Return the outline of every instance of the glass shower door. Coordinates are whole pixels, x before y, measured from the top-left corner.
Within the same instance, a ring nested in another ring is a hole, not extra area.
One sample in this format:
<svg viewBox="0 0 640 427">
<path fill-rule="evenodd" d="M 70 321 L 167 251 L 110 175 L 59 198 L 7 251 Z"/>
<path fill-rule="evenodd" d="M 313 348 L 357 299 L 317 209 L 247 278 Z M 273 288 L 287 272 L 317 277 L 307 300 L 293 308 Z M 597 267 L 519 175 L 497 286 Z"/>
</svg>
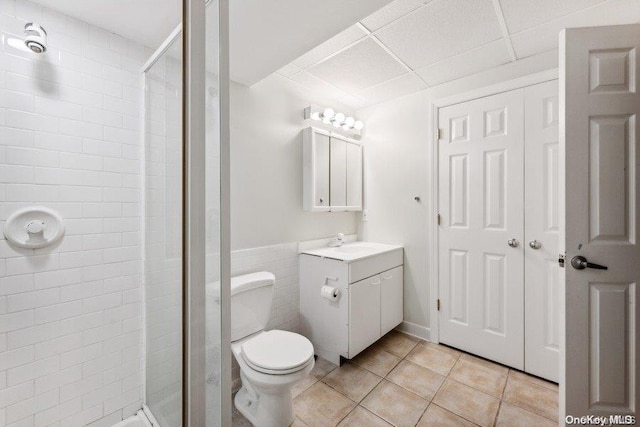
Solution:
<svg viewBox="0 0 640 427">
<path fill-rule="evenodd" d="M 190 426 L 217 426 L 230 424 L 231 370 L 228 320 L 229 296 L 229 217 L 228 58 L 222 44 L 228 45 L 227 30 L 228 0 L 207 1 L 206 10 L 194 0 L 183 0 L 190 7 L 183 24 L 187 31 L 177 28 L 145 72 L 145 225 L 146 403 L 149 411 L 162 427 L 183 426 L 185 418 Z"/>
<path fill-rule="evenodd" d="M 145 248 L 144 252 L 146 359 L 146 403 L 152 414 L 162 427 L 180 426 L 182 422 L 182 260 L 183 253 L 182 212 L 182 112 L 182 38 L 180 34 L 172 39 L 167 48 L 145 72 Z"/>
</svg>

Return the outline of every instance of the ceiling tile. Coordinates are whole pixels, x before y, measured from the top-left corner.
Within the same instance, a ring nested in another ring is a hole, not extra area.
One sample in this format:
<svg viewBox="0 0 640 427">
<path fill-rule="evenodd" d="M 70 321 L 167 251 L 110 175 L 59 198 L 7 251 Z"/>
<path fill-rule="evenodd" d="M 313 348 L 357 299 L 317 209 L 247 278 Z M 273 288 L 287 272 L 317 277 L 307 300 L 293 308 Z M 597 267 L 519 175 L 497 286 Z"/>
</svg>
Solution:
<svg viewBox="0 0 640 427">
<path fill-rule="evenodd" d="M 357 26 L 354 25 L 325 42 L 293 61 L 293 64 L 303 69 L 311 66 L 366 36 L 365 32 Z"/>
<path fill-rule="evenodd" d="M 471 50 L 424 68 L 417 70 L 417 72 L 429 85 L 433 86 L 479 72 L 509 62 L 510 58 L 506 43 L 504 39 L 500 39 L 475 49 Z"/>
<path fill-rule="evenodd" d="M 611 0 L 602 4 L 561 18 L 536 27 L 513 36 L 511 38 L 517 57 L 522 58 L 542 52 L 558 48 L 560 31 L 565 28 L 592 26 L 615 25 L 637 23 L 640 19 L 640 0 Z"/>
<path fill-rule="evenodd" d="M 362 24 L 368 29 L 373 32 L 425 4 L 431 0 L 396 0 L 361 21 Z"/>
<path fill-rule="evenodd" d="M 308 69 L 308 72 L 344 90 L 349 93 L 353 93 L 406 73 L 406 69 L 375 42 L 370 37 L 346 50 Z"/>
<path fill-rule="evenodd" d="M 292 63 L 283 67 L 277 71 L 277 72 L 285 77 L 291 78 L 302 71 L 302 69 Z"/>
<path fill-rule="evenodd" d="M 376 32 L 380 40 L 396 55 L 414 69 L 418 69 L 495 40 L 501 38 L 501 30 L 491 0 L 440 0 L 433 1 Z"/>
<path fill-rule="evenodd" d="M 291 80 L 307 88 L 314 94 L 321 95 L 325 97 L 337 99 L 342 98 L 347 94 L 338 88 L 322 80 L 317 78 L 305 71 L 304 71 L 291 78 Z"/>
<path fill-rule="evenodd" d="M 364 101 L 368 105 L 374 104 L 422 90 L 427 88 L 427 85 L 414 73 L 408 73 L 404 75 L 376 86 L 357 93 L 356 96 Z"/>
<path fill-rule="evenodd" d="M 500 0 L 500 2 L 505 20 L 510 34 L 513 34 L 577 11 L 606 1 L 607 0 L 538 0 L 534 1 L 528 0 Z"/>
</svg>

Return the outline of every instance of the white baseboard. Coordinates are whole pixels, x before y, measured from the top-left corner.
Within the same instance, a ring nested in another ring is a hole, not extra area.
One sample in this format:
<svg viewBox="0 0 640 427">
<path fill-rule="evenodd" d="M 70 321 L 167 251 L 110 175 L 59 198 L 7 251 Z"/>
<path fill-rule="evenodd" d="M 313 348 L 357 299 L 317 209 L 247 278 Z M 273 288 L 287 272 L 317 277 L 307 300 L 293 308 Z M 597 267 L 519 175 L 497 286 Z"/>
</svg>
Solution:
<svg viewBox="0 0 640 427">
<path fill-rule="evenodd" d="M 413 323 L 404 321 L 395 329 L 397 330 L 425 341 L 430 341 L 430 328 Z"/>
</svg>

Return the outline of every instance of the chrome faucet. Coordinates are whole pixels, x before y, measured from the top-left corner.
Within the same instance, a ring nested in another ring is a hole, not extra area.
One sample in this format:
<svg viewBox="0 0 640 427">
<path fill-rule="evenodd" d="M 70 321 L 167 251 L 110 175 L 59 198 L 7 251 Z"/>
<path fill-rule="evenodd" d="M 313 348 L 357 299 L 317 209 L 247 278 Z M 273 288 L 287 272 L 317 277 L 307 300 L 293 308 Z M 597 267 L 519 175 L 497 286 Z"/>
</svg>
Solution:
<svg viewBox="0 0 640 427">
<path fill-rule="evenodd" d="M 344 242 L 344 234 L 342 233 L 338 233 L 336 237 L 329 243 L 329 247 L 341 247 Z"/>
</svg>

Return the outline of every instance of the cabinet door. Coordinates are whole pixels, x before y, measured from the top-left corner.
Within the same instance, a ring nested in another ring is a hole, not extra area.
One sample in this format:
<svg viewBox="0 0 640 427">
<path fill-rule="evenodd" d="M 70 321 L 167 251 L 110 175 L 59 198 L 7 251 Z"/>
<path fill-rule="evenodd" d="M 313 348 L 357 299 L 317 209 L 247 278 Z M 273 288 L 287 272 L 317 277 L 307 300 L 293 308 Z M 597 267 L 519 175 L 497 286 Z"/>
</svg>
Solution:
<svg viewBox="0 0 640 427">
<path fill-rule="evenodd" d="M 329 186 L 330 178 L 329 172 L 330 170 L 330 137 L 326 135 L 318 133 L 314 133 L 314 176 L 315 186 L 314 191 L 315 195 L 314 206 L 319 207 L 330 207 L 330 202 Z"/>
<path fill-rule="evenodd" d="M 357 211 L 362 210 L 362 177 L 363 173 L 362 166 L 362 149 L 361 145 L 350 143 L 346 143 L 346 202 L 347 210 L 352 211 Z"/>
<path fill-rule="evenodd" d="M 342 211 L 346 210 L 347 200 L 347 142 L 343 140 L 331 136 L 330 169 L 330 189 L 331 211 Z"/>
<path fill-rule="evenodd" d="M 384 272 L 380 274 L 381 280 L 381 287 L 380 292 L 381 298 L 381 335 L 385 334 L 400 324 L 403 320 L 403 267 L 400 266 Z"/>
<path fill-rule="evenodd" d="M 349 285 L 349 358 L 352 358 L 380 338 L 381 334 L 380 327 L 380 292 L 381 280 L 380 276 L 374 276 Z"/>
</svg>

